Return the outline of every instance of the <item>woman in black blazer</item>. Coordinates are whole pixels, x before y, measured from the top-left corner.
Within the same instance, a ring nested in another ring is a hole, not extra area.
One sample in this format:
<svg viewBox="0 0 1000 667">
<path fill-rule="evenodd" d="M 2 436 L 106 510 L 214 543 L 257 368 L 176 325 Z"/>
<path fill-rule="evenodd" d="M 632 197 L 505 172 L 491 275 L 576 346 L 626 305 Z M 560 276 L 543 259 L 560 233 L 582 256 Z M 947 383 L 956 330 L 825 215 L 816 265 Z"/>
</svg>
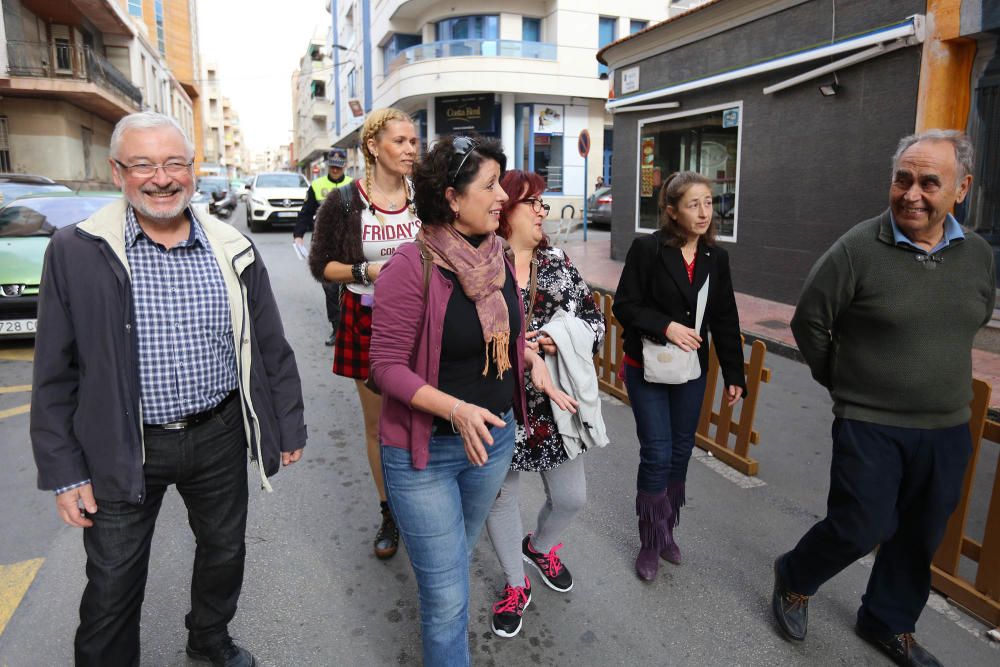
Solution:
<svg viewBox="0 0 1000 667">
<path fill-rule="evenodd" d="M 732 405 L 745 394 L 744 361 L 738 315 L 726 251 L 715 244 L 716 224 L 713 216 L 711 181 L 695 172 L 679 172 L 668 178 L 660 191 L 661 229 L 636 239 L 629 250 L 614 300 L 613 312 L 625 329 L 623 370 L 640 444 L 636 505 L 641 546 L 635 565 L 638 576 L 651 581 L 658 571 L 659 557 L 678 565 L 682 557 L 672 535 L 685 499 L 685 482 L 705 387 L 709 330 L 718 355 L 728 401 Z M 697 350 L 702 373 L 699 378 L 682 384 L 664 384 L 645 381 L 642 364 L 642 338 L 662 344 L 669 341 L 684 350 Z M 709 284 L 707 303 L 700 332 L 695 330 L 697 294 L 708 278 Z"/>
</svg>

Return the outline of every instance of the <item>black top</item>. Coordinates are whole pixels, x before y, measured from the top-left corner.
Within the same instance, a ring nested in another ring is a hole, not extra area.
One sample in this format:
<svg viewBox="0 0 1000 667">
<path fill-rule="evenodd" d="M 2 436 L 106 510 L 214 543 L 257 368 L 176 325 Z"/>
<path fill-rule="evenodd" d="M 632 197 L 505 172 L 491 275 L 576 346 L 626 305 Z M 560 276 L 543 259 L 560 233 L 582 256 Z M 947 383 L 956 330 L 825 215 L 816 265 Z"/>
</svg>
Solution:
<svg viewBox="0 0 1000 667">
<path fill-rule="evenodd" d="M 700 335 L 704 341 L 698 351 L 702 372 L 706 372 L 708 359 L 708 332 L 711 332 L 725 384 L 740 386 L 746 391 L 743 350 L 737 309 L 730 272 L 728 253 L 721 247 L 698 243 L 693 284 L 689 280 L 680 249 L 664 244 L 659 231 L 636 238 L 629 250 L 614 299 L 613 312 L 624 328 L 624 352 L 638 363 L 642 361 L 642 338 L 649 338 L 659 343 L 666 342 L 665 329 L 671 322 L 676 321 L 690 328 L 694 328 L 698 291 L 710 276 L 707 302 Z"/>
<path fill-rule="evenodd" d="M 512 406 L 515 386 L 514 355 L 516 351 L 515 340 L 522 326 L 522 321 L 515 280 L 505 265 L 506 280 L 502 289 L 509 313 L 511 369 L 498 379 L 495 364 L 491 361 L 489 370 L 483 375 L 486 353 L 486 345 L 474 302 L 464 294 L 454 273 L 438 266 L 440 273 L 455 284 L 447 306 L 443 328 L 438 389 L 467 402 L 487 409 L 500 416 Z M 435 418 L 434 424 L 435 432 L 452 434 L 449 419 Z"/>
</svg>

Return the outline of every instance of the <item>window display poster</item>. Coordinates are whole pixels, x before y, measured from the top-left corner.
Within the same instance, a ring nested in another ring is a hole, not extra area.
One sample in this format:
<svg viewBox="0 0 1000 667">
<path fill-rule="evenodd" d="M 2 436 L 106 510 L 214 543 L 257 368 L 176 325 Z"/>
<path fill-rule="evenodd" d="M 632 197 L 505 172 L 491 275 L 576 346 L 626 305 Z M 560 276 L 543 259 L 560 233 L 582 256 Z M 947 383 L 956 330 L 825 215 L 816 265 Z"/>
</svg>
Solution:
<svg viewBox="0 0 1000 667">
<path fill-rule="evenodd" d="M 724 128 L 739 127 L 739 108 L 733 108 L 723 111 L 722 118 L 722 127 Z"/>
<path fill-rule="evenodd" d="M 651 136 L 647 136 L 641 138 L 640 157 L 641 165 L 653 167 L 655 154 L 655 137 Z"/>
<path fill-rule="evenodd" d="M 642 164 L 640 171 L 640 197 L 652 197 L 654 193 L 655 185 L 654 186 L 655 171 L 652 165 Z"/>
<path fill-rule="evenodd" d="M 533 122 L 535 134 L 563 134 L 564 130 L 564 108 L 562 105 L 540 104 L 535 104 L 533 107 Z"/>
</svg>

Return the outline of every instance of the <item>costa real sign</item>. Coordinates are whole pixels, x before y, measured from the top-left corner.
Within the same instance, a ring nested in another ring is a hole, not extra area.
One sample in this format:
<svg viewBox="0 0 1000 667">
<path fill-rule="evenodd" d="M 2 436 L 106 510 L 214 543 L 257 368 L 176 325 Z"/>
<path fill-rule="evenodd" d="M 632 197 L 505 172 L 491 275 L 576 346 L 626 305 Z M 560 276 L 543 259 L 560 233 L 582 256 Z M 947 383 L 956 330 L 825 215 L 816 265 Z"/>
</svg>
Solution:
<svg viewBox="0 0 1000 667">
<path fill-rule="evenodd" d="M 435 126 L 438 134 L 458 134 L 471 132 L 484 133 L 495 133 L 495 103 L 493 94 L 481 94 L 450 97 L 440 97 L 435 99 Z"/>
</svg>

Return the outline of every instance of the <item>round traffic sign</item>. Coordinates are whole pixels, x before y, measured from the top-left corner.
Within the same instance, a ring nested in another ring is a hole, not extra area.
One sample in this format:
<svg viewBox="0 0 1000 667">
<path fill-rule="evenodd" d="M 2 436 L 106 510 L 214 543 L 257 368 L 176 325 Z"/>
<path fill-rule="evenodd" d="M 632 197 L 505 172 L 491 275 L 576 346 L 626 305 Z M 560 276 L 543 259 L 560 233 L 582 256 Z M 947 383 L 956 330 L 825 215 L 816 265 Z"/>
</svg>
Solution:
<svg viewBox="0 0 1000 667">
<path fill-rule="evenodd" d="M 589 131 L 586 129 L 582 129 L 578 138 L 578 149 L 580 156 L 585 158 L 588 156 L 591 146 L 591 137 Z"/>
</svg>

